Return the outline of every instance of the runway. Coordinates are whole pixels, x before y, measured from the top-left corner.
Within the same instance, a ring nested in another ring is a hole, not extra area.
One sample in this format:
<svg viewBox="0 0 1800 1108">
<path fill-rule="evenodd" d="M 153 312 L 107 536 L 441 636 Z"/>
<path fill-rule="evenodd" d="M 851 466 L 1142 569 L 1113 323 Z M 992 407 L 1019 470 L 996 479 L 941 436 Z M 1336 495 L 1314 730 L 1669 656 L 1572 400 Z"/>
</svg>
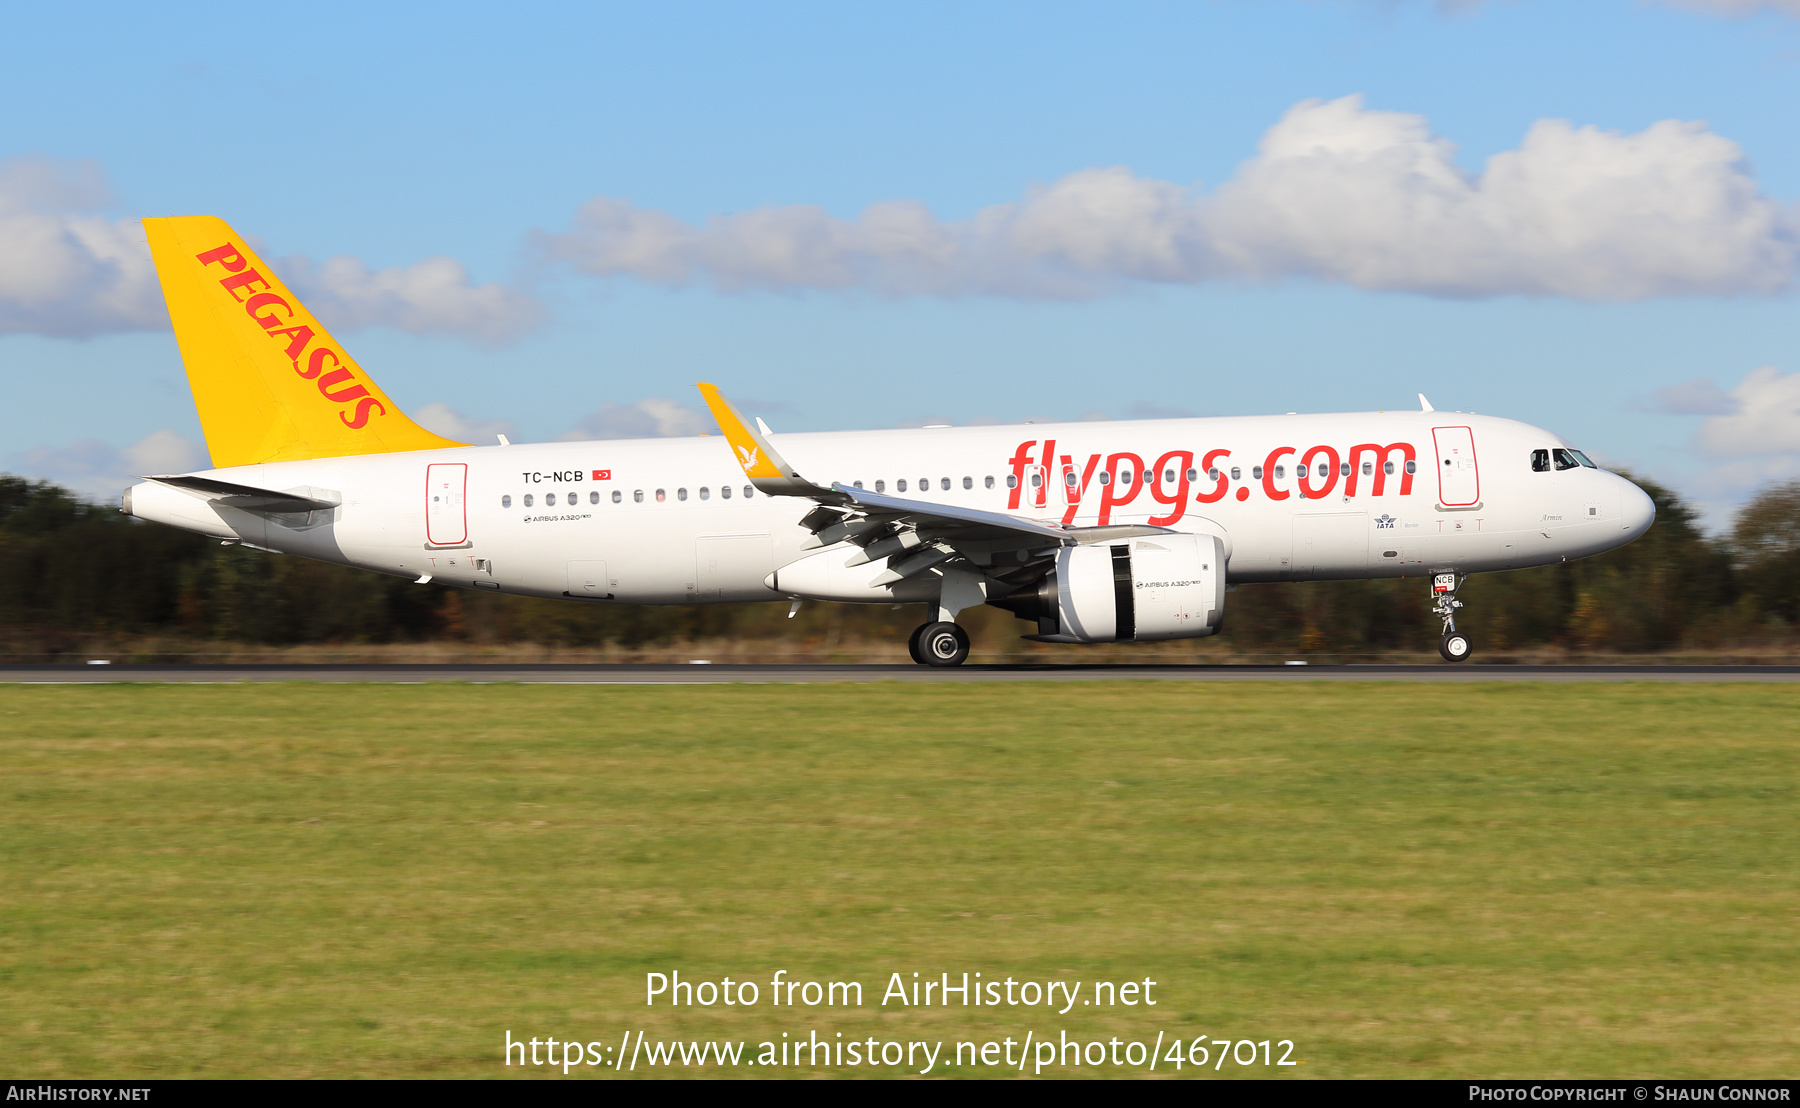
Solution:
<svg viewBox="0 0 1800 1108">
<path fill-rule="evenodd" d="M 1324 681 L 1460 683 L 1477 682 L 1619 682 L 1640 681 L 1694 683 L 1800 681 L 1800 665 L 1172 665 L 969 665 L 948 670 L 911 665 L 593 664 L 458 664 L 278 665 L 0 665 L 0 684 L 191 683 L 290 682 L 406 684 L 439 682 L 591 684 L 727 684 L 732 683 L 1165 681 L 1189 682 Z"/>
</svg>

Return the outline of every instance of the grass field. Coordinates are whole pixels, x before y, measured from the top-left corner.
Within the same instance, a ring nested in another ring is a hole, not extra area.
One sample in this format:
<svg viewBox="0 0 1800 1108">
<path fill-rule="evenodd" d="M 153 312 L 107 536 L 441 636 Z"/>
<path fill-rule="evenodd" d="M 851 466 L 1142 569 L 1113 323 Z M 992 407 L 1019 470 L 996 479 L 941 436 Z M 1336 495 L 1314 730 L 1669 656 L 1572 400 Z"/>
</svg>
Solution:
<svg viewBox="0 0 1800 1108">
<path fill-rule="evenodd" d="M 0 687 L 0 1072 L 17 1077 L 236 1076 L 502 1076 L 502 1035 L 617 1042 L 630 1027 L 657 1038 L 772 1040 L 793 1036 L 962 1041 L 1038 1036 L 1293 1039 L 1304 1067 L 1223 1071 L 1294 1076 L 1792 1076 L 1800 1067 L 1800 687 L 1572 684 L 1568 686 L 1099 684 L 609 687 L 548 686 Z M 1157 983 L 1155 1008 L 882 1008 L 889 973 Z M 646 972 L 762 982 L 756 1007 L 644 1007 Z M 777 968 L 792 978 L 861 981 L 862 1008 L 771 1008 L 767 982 Z M 1056 1073 L 1127 1076 L 1144 1068 L 1085 1068 Z M 939 1062 L 935 1074 L 1011 1073 Z M 699 1071 L 638 1065 L 637 1076 Z"/>
</svg>

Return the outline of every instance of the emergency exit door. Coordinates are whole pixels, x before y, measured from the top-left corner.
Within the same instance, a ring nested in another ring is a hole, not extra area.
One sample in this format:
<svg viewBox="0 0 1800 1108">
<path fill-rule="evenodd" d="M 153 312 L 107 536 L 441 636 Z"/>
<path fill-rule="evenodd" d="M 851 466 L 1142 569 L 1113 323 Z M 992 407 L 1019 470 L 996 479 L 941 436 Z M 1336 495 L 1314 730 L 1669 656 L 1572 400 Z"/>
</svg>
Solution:
<svg viewBox="0 0 1800 1108">
<path fill-rule="evenodd" d="M 1477 505 L 1480 499 L 1478 470 L 1471 427 L 1438 427 L 1433 429 L 1439 489 L 1439 503 L 1447 507 L 1464 507 Z"/>
<path fill-rule="evenodd" d="M 467 464 L 462 463 L 437 463 L 427 465 L 427 495 L 426 512 L 427 544 L 434 546 L 457 546 L 468 542 L 466 507 Z"/>
</svg>

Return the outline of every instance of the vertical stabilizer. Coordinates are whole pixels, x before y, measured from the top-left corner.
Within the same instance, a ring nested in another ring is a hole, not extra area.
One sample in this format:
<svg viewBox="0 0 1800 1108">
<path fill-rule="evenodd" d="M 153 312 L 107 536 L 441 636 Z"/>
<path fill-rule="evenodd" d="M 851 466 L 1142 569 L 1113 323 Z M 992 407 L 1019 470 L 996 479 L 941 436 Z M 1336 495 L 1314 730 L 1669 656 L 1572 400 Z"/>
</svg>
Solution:
<svg viewBox="0 0 1800 1108">
<path fill-rule="evenodd" d="M 211 216 L 150 218 L 143 221 L 213 465 L 220 468 L 267 462 L 465 446 L 432 433 L 410 421 L 228 225 Z"/>
</svg>

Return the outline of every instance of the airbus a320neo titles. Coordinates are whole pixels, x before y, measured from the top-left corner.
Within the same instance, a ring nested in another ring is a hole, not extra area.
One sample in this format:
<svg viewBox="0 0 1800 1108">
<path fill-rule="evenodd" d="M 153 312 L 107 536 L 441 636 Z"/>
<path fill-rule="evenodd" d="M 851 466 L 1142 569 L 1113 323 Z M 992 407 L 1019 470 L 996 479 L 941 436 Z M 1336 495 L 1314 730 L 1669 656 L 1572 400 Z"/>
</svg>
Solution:
<svg viewBox="0 0 1800 1108">
<path fill-rule="evenodd" d="M 599 604 L 692 604 L 787 600 L 926 604 L 931 618 L 911 635 L 911 656 L 923 665 L 958 666 L 970 650 L 958 613 L 989 603 L 1032 623 L 1034 640 L 1070 644 L 1198 638 L 1220 630 L 1229 586 L 1242 582 L 1428 577 L 1446 660 L 1468 659 L 1472 641 L 1457 625 L 1458 591 L 1469 574 L 1549 564 L 1606 552 L 1643 535 L 1655 517 L 1651 498 L 1553 433 L 1512 420 L 1422 410 L 782 434 L 745 420 L 712 384 L 698 386 L 722 436 L 481 446 L 453 442 L 412 423 L 231 228 L 212 216 L 143 220 L 214 467 L 200 472 L 147 476 L 124 492 L 124 512 L 233 543 L 442 584 Z"/>
</svg>

